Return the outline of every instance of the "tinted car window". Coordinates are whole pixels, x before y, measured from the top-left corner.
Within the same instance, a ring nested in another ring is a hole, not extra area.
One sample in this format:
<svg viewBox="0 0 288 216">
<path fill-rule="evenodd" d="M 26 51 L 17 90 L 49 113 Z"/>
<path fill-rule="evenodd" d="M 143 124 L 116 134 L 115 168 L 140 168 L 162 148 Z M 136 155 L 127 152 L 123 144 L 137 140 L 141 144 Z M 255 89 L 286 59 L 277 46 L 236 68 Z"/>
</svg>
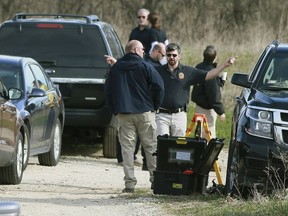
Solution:
<svg viewBox="0 0 288 216">
<path fill-rule="evenodd" d="M 34 86 L 35 80 L 34 75 L 33 77 L 33 72 L 31 70 L 27 65 L 25 69 L 26 77 L 25 75 L 25 80 L 27 87 L 27 93 L 31 94 L 29 93 L 31 93 Z"/>
<path fill-rule="evenodd" d="M 118 38 L 112 29 L 109 25 L 103 25 L 103 31 L 106 36 L 106 38 L 110 46 L 112 54 L 113 57 L 117 59 L 123 56 L 123 54 L 119 48 L 120 40 L 116 41 L 115 38 L 119 39 Z"/>
<path fill-rule="evenodd" d="M 267 54 L 266 53 L 262 53 L 260 57 L 256 63 L 253 69 L 251 75 L 250 73 L 249 79 L 252 83 L 253 82 L 257 74 L 257 70 L 259 70 L 259 66 L 261 63 L 262 61 L 260 60 L 264 58 L 263 57 Z"/>
<path fill-rule="evenodd" d="M 20 72 L 19 74 L 20 69 L 19 67 L 14 65 L 2 63 L 0 66 L 0 77 L 4 84 L 7 89 L 9 89 L 12 87 L 17 88 L 21 88 L 22 84 L 21 86 L 20 77 Z"/>
<path fill-rule="evenodd" d="M 61 25 L 61 27 L 50 28 L 49 25 L 39 24 L 32 24 L 23 26 L 19 25 L 15 25 L 4 28 L 1 29 L 0 40 L 6 42 L 0 44 L 0 50 L 2 54 L 17 55 L 25 54 L 25 56 L 31 57 L 40 62 L 45 62 L 56 65 L 59 67 L 63 66 L 76 67 L 107 67 L 107 64 L 102 54 L 107 52 L 100 32 L 98 28 L 92 28 L 88 26 L 77 27 L 72 25 Z M 29 49 L 27 49 L 27 44 L 29 44 Z"/>
<path fill-rule="evenodd" d="M 44 84 L 48 89 L 48 86 L 50 89 L 50 85 L 49 87 L 48 85 L 48 84 L 42 71 L 40 67 L 36 65 L 30 65 L 31 68 L 34 73 L 35 76 L 38 81 L 38 85 L 40 83 Z"/>
<path fill-rule="evenodd" d="M 283 53 L 276 53 L 272 60 L 270 62 L 269 66 L 268 66 L 266 71 L 265 71 L 262 83 L 263 84 L 270 87 L 288 87 L 287 85 L 288 77 L 287 69 L 288 67 L 288 59 L 287 54 Z"/>
</svg>

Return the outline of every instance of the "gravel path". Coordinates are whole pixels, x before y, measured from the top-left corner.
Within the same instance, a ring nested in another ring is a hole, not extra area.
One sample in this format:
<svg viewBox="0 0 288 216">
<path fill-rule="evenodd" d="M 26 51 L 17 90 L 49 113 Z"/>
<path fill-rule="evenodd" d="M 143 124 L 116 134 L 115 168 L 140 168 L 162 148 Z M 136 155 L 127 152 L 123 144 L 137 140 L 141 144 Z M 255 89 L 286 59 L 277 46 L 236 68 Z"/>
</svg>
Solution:
<svg viewBox="0 0 288 216">
<path fill-rule="evenodd" d="M 124 186 L 122 166 L 117 165 L 116 159 L 110 159 L 99 157 L 101 153 L 92 157 L 76 156 L 62 156 L 61 162 L 55 167 L 44 167 L 38 165 L 38 161 L 36 157 L 32 157 L 24 175 L 23 182 L 19 185 L 0 185 L 0 201 L 15 201 L 19 203 L 21 207 L 21 216 L 80 216 L 89 216 L 93 215 L 110 216 L 138 216 L 142 215 L 157 216 L 168 215 L 164 208 L 157 201 L 157 195 L 154 195 L 150 189 L 150 185 L 148 172 L 142 171 L 139 165 L 135 167 L 135 172 L 138 182 L 135 189 L 136 195 L 126 194 L 121 193 Z M 221 173 L 223 181 L 225 180 L 227 151 L 223 149 L 218 159 L 221 169 Z M 210 172 L 209 185 L 211 185 L 212 179 L 216 179 L 215 172 Z"/>
</svg>

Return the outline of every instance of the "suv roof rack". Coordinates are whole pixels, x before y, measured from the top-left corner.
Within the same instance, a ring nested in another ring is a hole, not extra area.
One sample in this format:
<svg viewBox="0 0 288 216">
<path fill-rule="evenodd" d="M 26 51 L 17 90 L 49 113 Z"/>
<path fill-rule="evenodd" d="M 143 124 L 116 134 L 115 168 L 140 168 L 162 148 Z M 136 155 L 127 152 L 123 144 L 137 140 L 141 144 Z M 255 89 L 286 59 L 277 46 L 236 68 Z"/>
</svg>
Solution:
<svg viewBox="0 0 288 216">
<path fill-rule="evenodd" d="M 272 40 L 272 44 L 276 46 L 279 46 L 279 44 L 278 40 L 274 40 L 273 42 Z"/>
<path fill-rule="evenodd" d="M 26 19 L 28 17 L 54 17 L 55 19 L 64 18 L 79 18 L 86 19 L 86 22 L 89 23 L 98 22 L 99 20 L 98 16 L 96 15 L 90 15 L 86 16 L 80 15 L 60 14 L 40 14 L 22 13 L 16 13 L 12 20 L 15 21 L 17 21 L 22 19 Z"/>
</svg>

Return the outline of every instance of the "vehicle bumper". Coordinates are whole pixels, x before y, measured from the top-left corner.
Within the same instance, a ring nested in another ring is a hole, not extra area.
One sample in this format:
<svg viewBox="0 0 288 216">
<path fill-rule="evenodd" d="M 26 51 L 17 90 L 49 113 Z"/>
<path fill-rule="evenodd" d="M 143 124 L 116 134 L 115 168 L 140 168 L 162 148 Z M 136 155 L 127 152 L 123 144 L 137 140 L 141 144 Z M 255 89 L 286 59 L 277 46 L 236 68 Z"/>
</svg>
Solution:
<svg viewBox="0 0 288 216">
<path fill-rule="evenodd" d="M 101 128 L 109 126 L 114 126 L 112 122 L 113 115 L 111 109 L 106 106 L 105 106 L 101 109 L 96 110 L 82 109 L 77 109 L 65 108 L 65 126 L 70 126 L 75 127 L 73 126 L 82 127 L 101 127 Z"/>
<path fill-rule="evenodd" d="M 266 184 L 277 176 L 284 180 L 285 176 L 285 160 L 281 159 L 288 152 L 288 145 L 279 144 L 272 140 L 262 138 L 253 136 L 243 131 L 241 139 L 238 140 L 239 150 L 239 165 L 238 169 L 239 177 L 238 181 L 249 185 L 257 183 L 262 184 Z"/>
</svg>

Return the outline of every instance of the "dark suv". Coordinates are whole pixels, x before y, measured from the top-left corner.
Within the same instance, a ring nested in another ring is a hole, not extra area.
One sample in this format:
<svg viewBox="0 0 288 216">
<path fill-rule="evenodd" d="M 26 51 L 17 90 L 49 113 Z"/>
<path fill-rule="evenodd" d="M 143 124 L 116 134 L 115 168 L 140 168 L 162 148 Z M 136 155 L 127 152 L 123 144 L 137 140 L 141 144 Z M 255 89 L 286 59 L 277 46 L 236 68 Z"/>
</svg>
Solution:
<svg viewBox="0 0 288 216">
<path fill-rule="evenodd" d="M 266 47 L 250 74 L 235 73 L 232 78 L 232 84 L 244 87 L 240 95 L 237 99 L 233 114 L 231 136 L 229 151 L 226 182 L 227 193 L 236 193 L 242 195 L 247 195 L 252 186 L 261 189 L 265 189 L 264 192 L 270 192 L 274 189 L 284 189 L 287 185 L 287 178 L 288 122 L 288 44 L 275 41 Z"/>
<path fill-rule="evenodd" d="M 103 152 L 105 157 L 115 157 L 116 129 L 112 112 L 105 102 L 104 89 L 105 80 L 109 67 L 104 57 L 105 54 L 110 55 L 118 59 L 124 55 L 123 49 L 119 39 L 113 28 L 107 23 L 99 21 L 98 17 L 94 15 L 87 16 L 60 14 L 22 14 L 16 14 L 12 20 L 5 21 L 0 28 L 0 54 L 27 56 L 33 58 L 39 62 L 52 79 L 54 83 L 58 84 L 64 100 L 66 117 L 65 128 L 76 128 L 81 131 L 87 136 L 94 137 L 101 135 L 104 145 Z"/>
</svg>

